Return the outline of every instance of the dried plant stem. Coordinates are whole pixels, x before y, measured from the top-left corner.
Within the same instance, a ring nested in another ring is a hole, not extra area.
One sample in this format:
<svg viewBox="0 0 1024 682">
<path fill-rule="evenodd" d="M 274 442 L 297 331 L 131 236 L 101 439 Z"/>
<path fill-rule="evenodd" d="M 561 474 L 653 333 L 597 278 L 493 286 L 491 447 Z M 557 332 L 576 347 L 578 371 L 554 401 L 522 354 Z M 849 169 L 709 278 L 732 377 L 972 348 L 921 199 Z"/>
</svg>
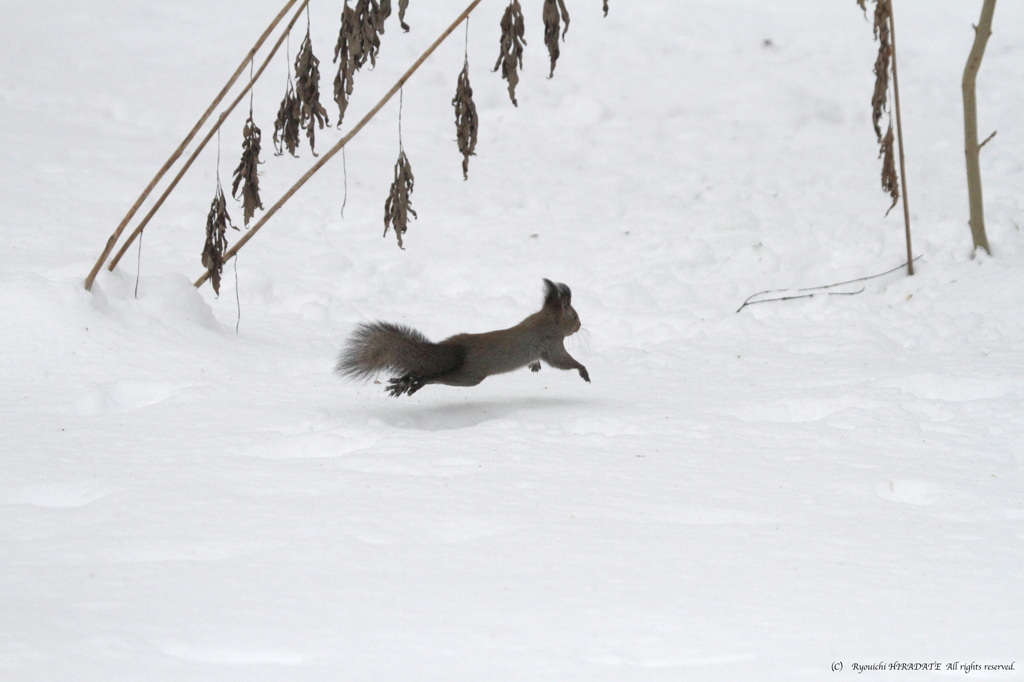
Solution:
<svg viewBox="0 0 1024 682">
<path fill-rule="evenodd" d="M 984 223 L 984 209 L 979 155 L 981 147 L 990 140 L 992 135 L 982 143 L 978 144 L 978 134 L 976 96 L 976 80 L 990 33 L 996 0 L 984 0 L 979 24 L 975 28 L 975 39 L 964 72 L 962 82 L 964 109 L 965 148 L 968 191 L 969 197 L 969 223 L 973 239 L 974 249 L 982 248 L 991 254 Z"/>
<path fill-rule="evenodd" d="M 907 251 L 907 267 L 909 276 L 914 275 L 913 264 L 914 260 L 912 252 L 911 233 L 909 214 L 904 149 L 901 120 L 897 68 L 897 55 L 895 41 L 895 34 L 891 0 L 879 0 L 889 3 L 889 26 L 892 51 L 893 95 L 896 117 L 900 164 L 900 177 L 902 188 L 903 209 L 905 221 L 905 228 Z"/>
<path fill-rule="evenodd" d="M 302 0 L 300 6 L 284 31 L 248 84 L 236 98 L 220 115 L 212 128 L 200 143 L 156 202 L 111 261 L 108 269 L 112 271 L 137 236 L 141 234 L 150 221 L 186 173 L 210 140 L 217 132 L 228 116 L 249 92 L 256 80 L 257 81 L 289 34 L 294 25 L 307 5 L 309 0 Z"/>
<path fill-rule="evenodd" d="M 237 69 L 186 137 L 164 165 L 156 174 L 130 209 L 109 239 L 101 255 L 85 280 L 84 286 L 86 290 L 91 290 L 92 283 L 127 225 L 157 184 L 180 156 L 242 73 L 255 54 L 297 0 L 289 0 L 259 38 Z M 304 5 L 309 0 L 303 0 Z"/>
<path fill-rule="evenodd" d="M 373 108 L 339 141 L 319 158 L 313 165 L 248 231 L 244 233 L 224 255 L 225 262 L 234 256 L 291 197 L 321 168 L 347 144 L 380 110 L 401 88 L 404 84 L 422 64 L 476 7 L 482 0 L 474 0 L 416 61 Z M 209 273 L 205 273 L 193 283 L 198 288 L 209 279 Z"/>
</svg>

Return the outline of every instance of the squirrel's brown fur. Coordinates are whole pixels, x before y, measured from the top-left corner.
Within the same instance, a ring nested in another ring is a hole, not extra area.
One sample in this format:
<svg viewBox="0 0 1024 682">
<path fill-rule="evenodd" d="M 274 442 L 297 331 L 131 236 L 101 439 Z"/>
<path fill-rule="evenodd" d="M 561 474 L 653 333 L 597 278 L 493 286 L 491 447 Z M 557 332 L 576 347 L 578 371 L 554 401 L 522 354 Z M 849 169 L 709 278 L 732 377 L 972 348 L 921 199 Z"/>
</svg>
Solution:
<svg viewBox="0 0 1024 682">
<path fill-rule="evenodd" d="M 580 319 L 572 306 L 570 287 L 545 279 L 545 298 L 543 308 L 510 329 L 478 334 L 459 334 L 434 344 L 419 332 L 406 326 L 383 322 L 361 323 L 350 338 L 336 365 L 335 372 L 350 378 L 368 378 L 382 372 L 393 375 L 388 387 L 392 396 L 411 395 L 427 384 L 437 383 L 455 386 L 474 386 L 490 375 L 508 372 L 528 365 L 533 372 L 540 371 L 540 360 L 558 369 L 577 369 L 584 380 L 590 382 L 588 371 L 565 350 L 563 339 L 580 329 Z"/>
</svg>

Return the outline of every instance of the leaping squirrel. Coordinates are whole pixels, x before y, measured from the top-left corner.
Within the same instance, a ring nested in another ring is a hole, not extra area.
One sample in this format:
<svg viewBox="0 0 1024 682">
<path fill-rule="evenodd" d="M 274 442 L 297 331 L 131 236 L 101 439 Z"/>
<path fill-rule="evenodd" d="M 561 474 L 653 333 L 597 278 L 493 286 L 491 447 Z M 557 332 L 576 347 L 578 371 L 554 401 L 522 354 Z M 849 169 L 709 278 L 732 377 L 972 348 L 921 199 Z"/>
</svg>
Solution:
<svg viewBox="0 0 1024 682">
<path fill-rule="evenodd" d="M 545 300 L 541 310 L 508 329 L 478 334 L 459 334 L 437 343 L 431 342 L 421 333 L 406 326 L 384 322 L 362 323 L 353 332 L 335 367 L 337 373 L 348 378 L 363 379 L 385 372 L 395 376 L 389 380 L 387 389 L 392 396 L 411 395 L 427 384 L 436 383 L 454 386 L 475 386 L 488 376 L 512 371 L 528 365 L 532 372 L 540 371 L 542 361 L 558 369 L 577 369 L 584 380 L 590 382 L 588 370 L 565 350 L 563 339 L 581 328 L 579 316 L 571 304 L 571 292 L 568 286 L 545 279 Z"/>
</svg>

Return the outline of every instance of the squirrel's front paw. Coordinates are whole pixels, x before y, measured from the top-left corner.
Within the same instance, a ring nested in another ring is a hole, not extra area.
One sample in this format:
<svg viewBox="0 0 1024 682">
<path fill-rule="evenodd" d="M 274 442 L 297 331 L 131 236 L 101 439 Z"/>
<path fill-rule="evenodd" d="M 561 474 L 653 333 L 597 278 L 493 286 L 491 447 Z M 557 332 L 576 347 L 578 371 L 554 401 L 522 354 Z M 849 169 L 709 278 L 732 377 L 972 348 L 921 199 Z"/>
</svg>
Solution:
<svg viewBox="0 0 1024 682">
<path fill-rule="evenodd" d="M 541 369 L 541 363 L 538 361 L 529 365 L 530 370 L 535 373 L 540 371 Z"/>
<path fill-rule="evenodd" d="M 588 372 L 585 367 L 580 366 L 582 367 L 579 368 L 579 373 L 582 378 L 588 383 L 590 383 L 590 380 Z"/>
<path fill-rule="evenodd" d="M 392 397 L 397 397 L 407 393 L 410 396 L 424 386 L 423 379 L 409 375 L 403 377 L 390 379 L 387 389 Z"/>
</svg>

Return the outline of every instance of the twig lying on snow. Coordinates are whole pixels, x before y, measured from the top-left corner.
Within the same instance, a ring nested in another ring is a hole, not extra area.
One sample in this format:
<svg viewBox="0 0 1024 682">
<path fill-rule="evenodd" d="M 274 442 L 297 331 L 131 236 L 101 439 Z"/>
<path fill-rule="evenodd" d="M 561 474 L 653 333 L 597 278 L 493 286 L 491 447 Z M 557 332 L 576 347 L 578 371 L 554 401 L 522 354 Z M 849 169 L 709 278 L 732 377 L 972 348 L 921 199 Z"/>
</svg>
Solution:
<svg viewBox="0 0 1024 682">
<path fill-rule="evenodd" d="M 823 290 L 878 278 L 890 274 L 908 266 L 906 262 L 883 273 L 827 285 L 797 289 L 794 295 L 763 299 L 754 301 L 750 299 L 766 294 L 793 291 L 789 289 L 768 290 L 756 293 L 748 297 L 736 312 L 741 312 L 746 306 L 767 302 L 784 301 L 812 297 L 820 293 L 828 295 L 855 295 L 863 292 L 864 288 L 850 292 L 828 292 Z M 918 255 L 913 261 L 919 260 L 922 256 Z"/>
</svg>

